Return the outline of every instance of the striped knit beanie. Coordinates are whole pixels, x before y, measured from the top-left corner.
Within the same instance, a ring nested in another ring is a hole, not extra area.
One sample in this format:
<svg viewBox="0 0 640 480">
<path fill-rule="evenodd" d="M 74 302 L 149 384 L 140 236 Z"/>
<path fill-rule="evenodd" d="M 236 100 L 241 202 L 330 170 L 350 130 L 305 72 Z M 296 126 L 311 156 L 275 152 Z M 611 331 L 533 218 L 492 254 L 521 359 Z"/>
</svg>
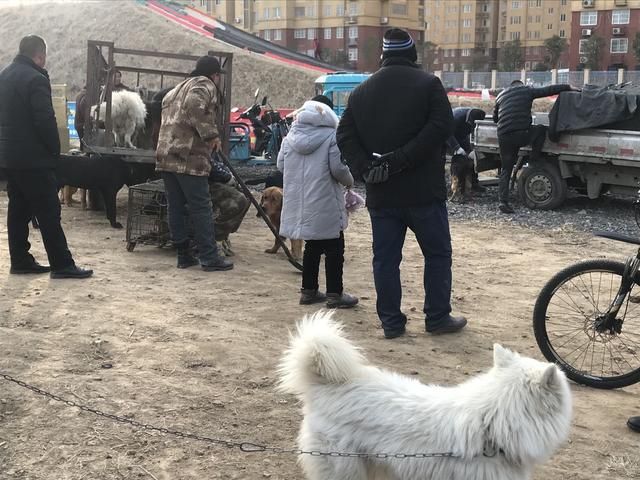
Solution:
<svg viewBox="0 0 640 480">
<path fill-rule="evenodd" d="M 392 28 L 385 32 L 383 38 L 382 58 L 403 57 L 415 62 L 417 59 L 417 53 L 415 44 L 409 33 L 404 30 L 396 28 Z"/>
</svg>

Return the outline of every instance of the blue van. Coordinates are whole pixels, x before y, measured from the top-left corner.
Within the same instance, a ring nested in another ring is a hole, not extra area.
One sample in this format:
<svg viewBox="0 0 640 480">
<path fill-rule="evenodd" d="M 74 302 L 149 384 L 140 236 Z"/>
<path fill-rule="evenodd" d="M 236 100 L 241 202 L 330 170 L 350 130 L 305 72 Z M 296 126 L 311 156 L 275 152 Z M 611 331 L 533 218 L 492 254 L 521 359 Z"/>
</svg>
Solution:
<svg viewBox="0 0 640 480">
<path fill-rule="evenodd" d="M 368 78 L 371 74 L 361 73 L 337 72 L 324 75 L 315 80 L 315 95 L 321 94 L 327 96 L 334 103 L 334 111 L 340 117 L 346 107 L 349 95 L 353 89 Z"/>
</svg>

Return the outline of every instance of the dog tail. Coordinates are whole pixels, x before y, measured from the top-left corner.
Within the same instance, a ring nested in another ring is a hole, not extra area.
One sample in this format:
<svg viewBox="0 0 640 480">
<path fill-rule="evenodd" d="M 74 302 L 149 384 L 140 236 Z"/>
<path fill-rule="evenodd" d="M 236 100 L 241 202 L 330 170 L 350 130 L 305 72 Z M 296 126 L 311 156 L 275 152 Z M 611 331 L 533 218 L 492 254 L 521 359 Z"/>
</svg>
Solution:
<svg viewBox="0 0 640 480">
<path fill-rule="evenodd" d="M 364 359 L 358 348 L 353 345 L 344 337 L 342 325 L 332 319 L 333 313 L 325 311 L 320 311 L 310 316 L 306 316 L 297 324 L 297 333 L 291 336 L 291 343 L 282 360 L 279 369 L 280 380 L 279 389 L 285 392 L 300 395 L 304 394 L 311 385 L 326 384 L 339 384 L 346 383 L 357 377 L 363 369 Z"/>
</svg>

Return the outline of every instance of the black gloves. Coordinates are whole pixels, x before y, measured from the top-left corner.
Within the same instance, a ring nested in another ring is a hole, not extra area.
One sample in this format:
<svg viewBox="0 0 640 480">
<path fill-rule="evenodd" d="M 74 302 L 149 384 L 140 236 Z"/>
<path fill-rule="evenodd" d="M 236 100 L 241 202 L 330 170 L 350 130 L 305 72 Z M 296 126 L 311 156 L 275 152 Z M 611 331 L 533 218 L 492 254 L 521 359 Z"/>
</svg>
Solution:
<svg viewBox="0 0 640 480">
<path fill-rule="evenodd" d="M 375 155 L 370 168 L 364 173 L 363 178 L 366 183 L 382 183 L 388 180 L 389 176 L 400 172 L 411 167 L 411 166 L 406 156 L 401 149 L 398 149 L 393 152 L 390 152 L 383 155 Z"/>
</svg>

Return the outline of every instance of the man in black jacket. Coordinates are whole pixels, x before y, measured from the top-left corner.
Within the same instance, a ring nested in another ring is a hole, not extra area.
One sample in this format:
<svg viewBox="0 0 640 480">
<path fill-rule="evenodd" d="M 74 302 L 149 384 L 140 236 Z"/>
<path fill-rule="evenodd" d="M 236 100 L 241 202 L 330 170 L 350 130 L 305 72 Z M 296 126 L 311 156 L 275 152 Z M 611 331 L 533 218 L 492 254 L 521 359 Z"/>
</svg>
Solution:
<svg viewBox="0 0 640 480">
<path fill-rule="evenodd" d="M 447 141 L 448 152 L 452 155 L 450 168 L 452 197 L 457 198 L 459 193 L 463 193 L 465 197 L 469 196 L 471 192 L 466 190 L 466 184 L 465 179 L 471 182 L 470 189 L 479 192 L 485 191 L 484 187 L 480 186 L 477 172 L 475 171 L 474 158 L 470 155 L 473 151 L 473 147 L 471 143 L 471 135 L 474 131 L 476 121 L 485 120 L 486 114 L 482 109 L 467 107 L 458 107 L 453 109 L 453 118 L 454 126 L 453 133 Z M 465 178 L 468 174 L 471 178 Z"/>
<path fill-rule="evenodd" d="M 546 129 L 540 129 L 532 128 L 531 110 L 534 99 L 556 95 L 564 91 L 575 90 L 569 85 L 552 85 L 540 88 L 527 87 L 520 80 L 514 80 L 511 85 L 497 96 L 493 116 L 493 121 L 498 124 L 497 129 L 501 160 L 501 169 L 499 183 L 499 208 L 502 213 L 515 213 L 509 202 L 509 185 L 512 172 L 517 161 L 519 149 L 524 146 L 532 144 L 534 151 L 540 151 L 546 137 Z"/>
<path fill-rule="evenodd" d="M 384 34 L 381 68 L 352 92 L 337 131 L 337 144 L 355 177 L 366 181 L 367 202 L 372 224 L 374 260 L 373 267 L 377 299 L 377 310 L 386 338 L 395 338 L 405 333 L 406 316 L 401 311 L 401 288 L 399 268 L 407 227 L 414 232 L 425 258 L 424 284 L 426 296 L 424 304 L 427 331 L 433 333 L 449 333 L 463 329 L 466 319 L 451 317 L 451 247 L 446 200 L 443 151 L 446 140 L 452 132 L 452 111 L 445 91 L 439 79 L 421 70 L 415 62 L 417 58 L 415 44 L 407 32 L 392 28 Z"/>
<path fill-rule="evenodd" d="M 12 63 L 0 72 L 0 165 L 8 179 L 7 191 L 9 200 L 7 221 L 11 264 L 10 272 L 14 274 L 44 273 L 50 271 L 51 278 L 86 278 L 92 275 L 92 271 L 78 268 L 73 261 L 60 223 L 61 215 L 57 182 L 54 171 L 57 159 L 60 154 L 60 143 L 52 101 L 49 77 L 44 67 L 46 62 L 46 44 L 42 38 L 31 35 L 21 39 L 18 54 Z M 29 252 L 29 222 L 33 216 L 37 218 L 49 261 L 50 267 L 40 265 Z"/>
</svg>

